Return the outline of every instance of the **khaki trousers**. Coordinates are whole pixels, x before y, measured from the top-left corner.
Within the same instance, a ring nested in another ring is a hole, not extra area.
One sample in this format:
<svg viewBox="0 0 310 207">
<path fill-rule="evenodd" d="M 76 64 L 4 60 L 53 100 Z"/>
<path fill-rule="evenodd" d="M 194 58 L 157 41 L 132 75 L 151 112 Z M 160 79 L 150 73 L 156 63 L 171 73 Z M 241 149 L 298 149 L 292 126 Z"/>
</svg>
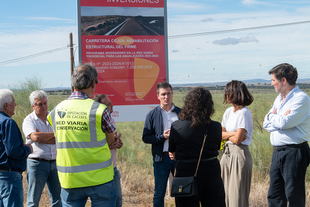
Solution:
<svg viewBox="0 0 310 207">
<path fill-rule="evenodd" d="M 249 198 L 251 182 L 252 172 L 252 168 L 253 164 L 252 161 L 252 157 L 248 146 L 240 144 L 241 145 L 237 145 L 230 143 L 226 143 L 223 151 L 223 155 L 220 162 L 221 170 L 221 175 L 224 184 L 225 194 L 226 207 L 249 207 Z"/>
</svg>

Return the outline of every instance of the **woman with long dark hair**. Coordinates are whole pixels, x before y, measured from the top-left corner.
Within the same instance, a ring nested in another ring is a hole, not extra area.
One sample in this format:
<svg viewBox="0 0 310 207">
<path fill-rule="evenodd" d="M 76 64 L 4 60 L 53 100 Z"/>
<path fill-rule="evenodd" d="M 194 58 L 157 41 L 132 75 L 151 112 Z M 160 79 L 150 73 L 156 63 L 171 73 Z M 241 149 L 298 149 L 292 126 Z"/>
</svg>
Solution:
<svg viewBox="0 0 310 207">
<path fill-rule="evenodd" d="M 221 124 L 211 120 L 211 117 L 214 112 L 214 106 L 211 94 L 209 91 L 200 87 L 194 89 L 187 94 L 184 99 L 184 105 L 179 115 L 179 120 L 172 123 L 169 140 L 169 151 L 173 154 L 174 159 L 178 161 L 176 168 L 176 177 L 194 176 L 204 138 L 207 131 L 207 135 L 197 175 L 198 187 L 198 196 L 188 197 L 176 197 L 176 207 L 199 207 L 199 203 L 200 201 L 202 206 L 215 207 L 224 207 L 225 205 L 224 196 L 225 198 L 223 183 L 220 174 L 220 165 L 217 158 L 222 136 L 222 131 Z"/>
<path fill-rule="evenodd" d="M 251 104 L 254 99 L 243 82 L 234 80 L 226 84 L 224 99 L 224 104 L 232 104 L 232 106 L 225 111 L 222 121 L 222 139 L 227 141 L 224 146 L 223 155 L 221 159 L 221 174 L 223 181 L 226 195 L 225 199 L 227 207 L 248 207 L 252 173 L 252 157 L 248 147 L 251 143 L 253 128 L 253 121 L 251 112 L 247 106 Z"/>
</svg>

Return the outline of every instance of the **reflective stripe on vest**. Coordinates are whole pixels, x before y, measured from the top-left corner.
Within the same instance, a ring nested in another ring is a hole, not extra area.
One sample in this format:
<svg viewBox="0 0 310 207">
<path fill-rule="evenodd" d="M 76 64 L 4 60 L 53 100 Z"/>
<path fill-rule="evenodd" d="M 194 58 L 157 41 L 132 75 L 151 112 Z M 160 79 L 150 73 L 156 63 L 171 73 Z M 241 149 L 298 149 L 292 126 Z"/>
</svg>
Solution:
<svg viewBox="0 0 310 207">
<path fill-rule="evenodd" d="M 70 99 L 62 102 L 55 107 L 53 111 L 49 114 L 48 119 L 53 128 L 55 136 L 57 151 L 57 156 L 56 161 L 59 180 L 62 188 L 78 188 L 98 185 L 109 182 L 113 179 L 114 173 L 110 150 L 106 142 L 106 137 L 101 128 L 102 114 L 106 107 L 106 106 L 90 99 Z"/>
<path fill-rule="evenodd" d="M 110 159 L 104 162 L 91 164 L 79 166 L 63 167 L 65 166 L 57 166 L 57 170 L 60 172 L 65 173 L 77 173 L 87 171 L 96 170 L 108 167 L 112 164 L 112 159 Z"/>
</svg>

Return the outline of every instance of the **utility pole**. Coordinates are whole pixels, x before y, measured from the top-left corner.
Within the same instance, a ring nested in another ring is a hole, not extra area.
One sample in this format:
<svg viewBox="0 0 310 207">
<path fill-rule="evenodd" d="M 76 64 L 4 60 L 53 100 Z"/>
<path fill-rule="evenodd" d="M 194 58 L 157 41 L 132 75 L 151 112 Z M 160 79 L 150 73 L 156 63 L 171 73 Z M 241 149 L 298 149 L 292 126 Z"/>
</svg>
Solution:
<svg viewBox="0 0 310 207">
<path fill-rule="evenodd" d="M 70 56 L 71 70 L 71 78 L 74 70 L 74 62 L 73 47 L 73 37 L 71 32 L 69 36 L 70 40 Z M 73 90 L 74 90 L 72 86 L 71 87 L 71 92 L 73 92 Z"/>
</svg>

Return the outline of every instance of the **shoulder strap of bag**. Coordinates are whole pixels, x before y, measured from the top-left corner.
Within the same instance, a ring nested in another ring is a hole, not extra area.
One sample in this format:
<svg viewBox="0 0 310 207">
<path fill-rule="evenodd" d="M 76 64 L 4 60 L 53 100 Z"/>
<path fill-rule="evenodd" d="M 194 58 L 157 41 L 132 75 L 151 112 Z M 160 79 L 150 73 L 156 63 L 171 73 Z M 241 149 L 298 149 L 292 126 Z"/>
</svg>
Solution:
<svg viewBox="0 0 310 207">
<path fill-rule="evenodd" d="M 200 153 L 199 159 L 197 164 L 196 171 L 194 177 L 198 176 L 197 175 L 198 169 L 201 159 L 202 153 L 204 148 L 205 142 L 207 135 L 208 128 L 207 126 L 206 132 L 204 136 L 204 138 Z"/>
</svg>

